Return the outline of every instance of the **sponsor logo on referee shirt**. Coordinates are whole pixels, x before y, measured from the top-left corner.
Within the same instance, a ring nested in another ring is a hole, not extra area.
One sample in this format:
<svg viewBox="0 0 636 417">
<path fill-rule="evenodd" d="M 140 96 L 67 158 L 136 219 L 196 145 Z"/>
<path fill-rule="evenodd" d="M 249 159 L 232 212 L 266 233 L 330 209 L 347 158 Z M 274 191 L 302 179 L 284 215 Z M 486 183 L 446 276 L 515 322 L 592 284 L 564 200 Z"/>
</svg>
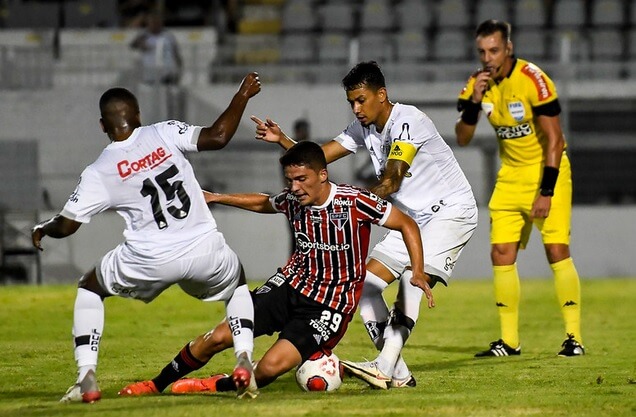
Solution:
<svg viewBox="0 0 636 417">
<path fill-rule="evenodd" d="M 496 133 L 499 139 L 505 140 L 506 139 L 516 139 L 527 136 L 532 134 L 532 129 L 529 123 L 525 123 L 515 126 L 500 126 L 496 128 Z"/>
</svg>

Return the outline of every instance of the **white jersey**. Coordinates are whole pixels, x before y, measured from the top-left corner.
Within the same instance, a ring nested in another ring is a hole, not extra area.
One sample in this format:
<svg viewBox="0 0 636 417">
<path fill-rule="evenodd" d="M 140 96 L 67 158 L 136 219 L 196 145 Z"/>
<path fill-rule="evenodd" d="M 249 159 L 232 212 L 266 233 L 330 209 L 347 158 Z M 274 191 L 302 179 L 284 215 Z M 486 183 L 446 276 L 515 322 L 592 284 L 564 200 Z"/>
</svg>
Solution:
<svg viewBox="0 0 636 417">
<path fill-rule="evenodd" d="M 176 259 L 183 253 L 196 245 L 204 238 L 216 232 L 216 223 L 205 202 L 200 185 L 194 175 L 192 167 L 184 153 L 197 151 L 196 143 L 201 128 L 177 121 L 168 121 L 137 128 L 127 140 L 110 143 L 97 159 L 82 172 L 77 187 L 62 210 L 61 215 L 79 222 L 88 223 L 92 216 L 112 208 L 125 219 L 126 227 L 124 234 L 126 241 L 123 245 L 132 257 L 163 263 Z"/>
<path fill-rule="evenodd" d="M 452 152 L 428 116 L 414 106 L 396 103 L 382 132 L 377 131 L 375 125 L 364 128 L 358 120 L 351 123 L 335 140 L 351 152 L 355 152 L 361 147 L 366 147 L 369 151 L 376 175 L 381 176 L 385 168 L 393 142 L 406 142 L 412 144 L 418 151 L 398 191 L 391 195 L 392 201 L 401 209 L 416 218 L 429 215 L 437 211 L 441 205 L 467 204 L 476 205 L 471 187 Z"/>
</svg>

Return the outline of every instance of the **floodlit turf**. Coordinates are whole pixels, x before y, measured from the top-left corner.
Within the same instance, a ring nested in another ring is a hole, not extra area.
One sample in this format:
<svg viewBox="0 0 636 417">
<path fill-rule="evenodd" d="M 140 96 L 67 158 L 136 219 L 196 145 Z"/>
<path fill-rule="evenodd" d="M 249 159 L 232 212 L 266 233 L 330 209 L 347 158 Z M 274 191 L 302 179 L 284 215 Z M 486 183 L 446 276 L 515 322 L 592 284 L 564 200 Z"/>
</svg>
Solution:
<svg viewBox="0 0 636 417">
<path fill-rule="evenodd" d="M 174 287 L 150 304 L 116 298 L 106 299 L 106 324 L 101 345 L 98 373 L 104 399 L 96 404 L 59 404 L 58 400 L 75 378 L 71 336 L 72 314 L 75 290 L 72 286 L 0 287 L 0 416 L 191 416 L 383 416 L 595 416 L 636 416 L 636 279 L 586 280 L 582 281 L 584 342 L 588 355 L 576 358 L 558 358 L 556 354 L 565 336 L 551 279 L 522 281 L 521 330 L 522 356 L 513 358 L 474 359 L 473 354 L 498 337 L 499 330 L 490 281 L 454 281 L 450 288 L 434 289 L 438 307 L 429 311 L 423 307 L 418 324 L 403 353 L 418 381 L 417 388 L 377 391 L 354 379 L 346 379 L 339 390 L 329 394 L 300 392 L 291 372 L 263 390 L 257 399 L 240 401 L 230 394 L 175 396 L 167 394 L 140 398 L 118 398 L 117 391 L 129 382 L 153 377 L 190 338 L 210 328 L 223 317 L 221 303 L 206 304 L 188 297 Z M 341 359 L 362 360 L 376 354 L 357 316 L 336 352 Z M 194 375 L 200 376 L 232 370 L 234 362 L 231 352 L 224 352 Z M 254 357 L 259 357 L 274 339 L 258 338 Z"/>
</svg>

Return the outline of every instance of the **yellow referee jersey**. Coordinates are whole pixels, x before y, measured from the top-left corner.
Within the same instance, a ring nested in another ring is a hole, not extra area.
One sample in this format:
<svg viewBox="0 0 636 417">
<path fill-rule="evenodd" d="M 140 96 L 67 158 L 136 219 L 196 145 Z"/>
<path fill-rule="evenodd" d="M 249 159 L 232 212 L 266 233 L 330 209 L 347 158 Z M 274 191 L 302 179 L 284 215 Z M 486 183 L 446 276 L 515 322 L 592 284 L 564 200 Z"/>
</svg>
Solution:
<svg viewBox="0 0 636 417">
<path fill-rule="evenodd" d="M 547 143 L 547 137 L 541 130 L 535 118 L 536 114 L 544 114 L 550 116 L 555 116 L 559 114 L 560 110 L 557 99 L 557 93 L 554 83 L 539 67 L 527 61 L 516 58 L 511 73 L 498 84 L 491 80 L 482 101 L 482 110 L 495 130 L 498 139 L 500 156 L 503 164 L 513 166 L 522 166 L 542 163 L 544 159 L 544 148 Z M 471 76 L 459 96 L 459 106 L 460 110 L 462 101 L 469 100 L 472 95 L 475 77 Z"/>
</svg>

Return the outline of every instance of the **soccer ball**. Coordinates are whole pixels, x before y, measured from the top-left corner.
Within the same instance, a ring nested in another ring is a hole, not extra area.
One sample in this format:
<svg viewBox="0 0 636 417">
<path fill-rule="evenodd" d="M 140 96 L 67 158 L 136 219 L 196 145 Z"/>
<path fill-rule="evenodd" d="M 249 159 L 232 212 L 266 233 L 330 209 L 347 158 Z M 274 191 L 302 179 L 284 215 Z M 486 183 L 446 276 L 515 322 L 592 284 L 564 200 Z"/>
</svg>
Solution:
<svg viewBox="0 0 636 417">
<path fill-rule="evenodd" d="M 305 391 L 333 391 L 338 389 L 342 382 L 342 367 L 338 357 L 332 352 L 330 356 L 322 352 L 317 352 L 300 365 L 296 372 L 296 380 L 300 388 Z"/>
</svg>

